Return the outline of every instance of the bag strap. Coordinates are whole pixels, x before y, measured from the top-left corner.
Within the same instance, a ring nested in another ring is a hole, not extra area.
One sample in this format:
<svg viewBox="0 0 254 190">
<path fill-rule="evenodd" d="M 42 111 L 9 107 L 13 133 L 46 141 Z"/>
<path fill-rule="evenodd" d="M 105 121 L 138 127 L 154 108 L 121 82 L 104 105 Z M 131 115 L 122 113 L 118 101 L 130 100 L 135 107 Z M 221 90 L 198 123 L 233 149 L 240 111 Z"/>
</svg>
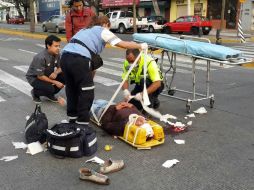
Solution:
<svg viewBox="0 0 254 190">
<path fill-rule="evenodd" d="M 71 11 L 70 13 L 71 20 L 72 30 L 72 36 L 74 36 L 74 27 L 73 20 L 73 16 L 71 16 Z"/>
<path fill-rule="evenodd" d="M 90 52 L 91 56 L 95 55 L 96 54 L 85 45 L 87 44 L 85 44 L 81 41 L 77 39 L 73 38 L 72 38 L 69 43 L 76 43 L 84 47 Z"/>
</svg>

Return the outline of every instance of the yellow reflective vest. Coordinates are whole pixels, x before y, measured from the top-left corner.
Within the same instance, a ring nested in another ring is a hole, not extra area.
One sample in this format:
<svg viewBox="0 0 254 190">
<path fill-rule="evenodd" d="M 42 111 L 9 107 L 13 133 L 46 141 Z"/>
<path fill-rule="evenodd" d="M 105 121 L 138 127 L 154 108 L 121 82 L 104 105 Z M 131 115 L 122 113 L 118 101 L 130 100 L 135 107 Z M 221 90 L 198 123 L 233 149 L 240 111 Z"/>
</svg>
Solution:
<svg viewBox="0 0 254 190">
<path fill-rule="evenodd" d="M 152 81 L 153 82 L 158 81 L 162 81 L 163 79 L 162 73 L 161 72 L 157 64 L 153 58 L 147 55 L 146 59 L 147 63 L 147 73 L 146 77 Z M 145 55 L 141 53 L 141 57 L 136 67 L 135 66 L 128 77 L 129 82 L 133 83 L 140 84 L 141 79 L 145 78 L 144 77 L 143 68 Z M 130 65 L 128 61 L 126 60 L 124 61 L 123 70 L 122 79 L 124 79 L 130 67 Z"/>
</svg>

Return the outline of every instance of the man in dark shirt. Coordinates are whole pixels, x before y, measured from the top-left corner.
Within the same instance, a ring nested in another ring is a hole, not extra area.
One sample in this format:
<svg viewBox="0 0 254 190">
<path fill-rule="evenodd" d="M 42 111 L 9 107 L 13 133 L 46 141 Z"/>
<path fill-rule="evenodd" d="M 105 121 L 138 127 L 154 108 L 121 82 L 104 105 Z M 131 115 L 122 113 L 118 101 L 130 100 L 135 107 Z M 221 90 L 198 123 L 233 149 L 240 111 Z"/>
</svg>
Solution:
<svg viewBox="0 0 254 190">
<path fill-rule="evenodd" d="M 64 79 L 62 71 L 59 64 L 60 42 L 61 40 L 57 36 L 51 35 L 45 39 L 45 44 L 46 48 L 41 52 L 34 56 L 32 63 L 30 65 L 26 75 L 27 80 L 33 88 L 31 92 L 34 102 L 39 103 L 41 102 L 40 96 L 46 96 L 49 100 L 54 102 L 58 102 L 58 99 L 54 95 L 59 92 L 64 86 Z"/>
</svg>

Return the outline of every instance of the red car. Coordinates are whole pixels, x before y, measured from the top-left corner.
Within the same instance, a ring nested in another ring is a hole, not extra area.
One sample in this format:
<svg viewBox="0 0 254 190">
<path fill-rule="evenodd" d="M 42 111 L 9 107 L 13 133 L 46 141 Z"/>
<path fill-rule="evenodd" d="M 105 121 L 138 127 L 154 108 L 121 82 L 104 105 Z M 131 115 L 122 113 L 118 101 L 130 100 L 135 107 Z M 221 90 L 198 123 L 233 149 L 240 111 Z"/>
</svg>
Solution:
<svg viewBox="0 0 254 190">
<path fill-rule="evenodd" d="M 20 16 L 15 16 L 14 18 L 10 18 L 8 24 L 21 24 L 19 23 L 24 24 L 25 20 L 24 21 L 24 17 Z"/>
<path fill-rule="evenodd" d="M 207 18 L 200 16 L 183 16 L 178 18 L 173 22 L 169 22 L 164 25 L 163 29 L 165 33 L 177 32 L 180 33 L 186 32 L 191 33 L 195 35 L 199 33 L 199 27 L 201 27 L 204 35 L 208 35 L 212 28 L 212 23 Z"/>
</svg>

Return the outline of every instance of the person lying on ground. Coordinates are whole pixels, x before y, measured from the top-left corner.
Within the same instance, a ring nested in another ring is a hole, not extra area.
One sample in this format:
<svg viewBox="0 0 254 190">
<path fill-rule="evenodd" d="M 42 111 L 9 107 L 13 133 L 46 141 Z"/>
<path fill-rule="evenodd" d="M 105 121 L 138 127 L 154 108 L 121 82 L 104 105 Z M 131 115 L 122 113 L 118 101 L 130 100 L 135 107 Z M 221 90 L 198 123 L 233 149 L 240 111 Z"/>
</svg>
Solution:
<svg viewBox="0 0 254 190">
<path fill-rule="evenodd" d="M 151 137 L 153 134 L 151 126 L 147 123 L 147 121 L 141 112 L 132 104 L 125 102 L 120 102 L 118 103 L 110 106 L 102 117 L 101 122 L 101 128 L 111 135 L 118 136 L 123 136 L 125 127 L 128 122 L 130 122 L 140 127 L 145 128 L 147 132 L 147 136 Z M 98 119 L 100 117 L 106 107 L 108 103 L 108 101 L 99 99 L 94 101 L 91 109 L 93 109 L 94 113 Z"/>
</svg>

